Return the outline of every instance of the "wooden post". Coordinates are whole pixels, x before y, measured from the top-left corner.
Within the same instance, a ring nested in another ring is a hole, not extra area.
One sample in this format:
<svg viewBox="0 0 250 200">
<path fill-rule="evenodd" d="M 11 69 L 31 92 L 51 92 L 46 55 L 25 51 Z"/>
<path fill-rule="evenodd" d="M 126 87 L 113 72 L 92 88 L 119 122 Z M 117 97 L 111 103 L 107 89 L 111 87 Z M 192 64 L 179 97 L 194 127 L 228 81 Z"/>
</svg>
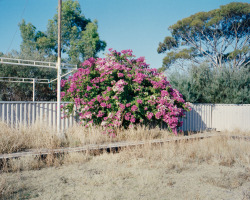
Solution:
<svg viewBox="0 0 250 200">
<path fill-rule="evenodd" d="M 60 96 L 61 89 L 60 85 L 61 79 L 61 8 L 62 0 L 58 0 L 58 54 L 57 71 L 57 130 L 58 134 L 60 134 L 61 116 L 61 111 L 60 107 L 61 95 Z"/>
</svg>

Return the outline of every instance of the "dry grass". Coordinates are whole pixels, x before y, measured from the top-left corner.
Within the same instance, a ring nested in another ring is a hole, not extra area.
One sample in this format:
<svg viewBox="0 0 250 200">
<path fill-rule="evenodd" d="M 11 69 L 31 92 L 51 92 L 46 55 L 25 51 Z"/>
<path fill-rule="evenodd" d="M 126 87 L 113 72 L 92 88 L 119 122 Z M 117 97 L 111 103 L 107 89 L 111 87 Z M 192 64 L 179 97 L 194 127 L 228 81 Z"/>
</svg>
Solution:
<svg viewBox="0 0 250 200">
<path fill-rule="evenodd" d="M 19 129 L 13 128 L 8 127 L 5 123 L 1 122 L 0 123 L 0 154 L 6 153 L 10 153 L 24 150 L 29 149 L 45 148 L 52 149 L 61 146 L 63 141 L 55 134 L 53 129 L 47 126 L 36 123 L 34 125 L 30 126 L 20 126 L 20 128 Z"/>
<path fill-rule="evenodd" d="M 73 147 L 81 145 L 92 144 L 101 144 L 109 142 L 128 141 L 136 141 L 165 138 L 174 136 L 167 131 L 165 130 L 161 130 L 160 128 L 148 129 L 147 127 L 143 127 L 139 126 L 134 129 L 122 130 L 118 131 L 117 136 L 113 138 L 114 137 L 109 137 L 108 135 L 102 134 L 103 130 L 99 127 L 91 128 L 85 128 L 80 125 L 75 125 L 75 126 L 67 130 L 65 134 L 67 142 L 70 147 Z"/>
<path fill-rule="evenodd" d="M 132 129 L 123 131 L 119 131 L 117 137 L 113 138 L 106 135 L 102 134 L 102 129 L 98 127 L 92 128 L 85 128 L 81 125 L 77 125 L 67 130 L 64 134 L 65 137 L 58 137 L 57 132 L 50 127 L 38 122 L 30 126 L 21 126 L 17 129 L 8 127 L 4 122 L 0 122 L 0 154 L 16 152 L 25 150 L 30 149 L 39 149 L 44 148 L 49 149 L 53 149 L 61 147 L 73 147 L 82 146 L 88 144 L 100 144 L 110 142 L 124 141 L 145 140 L 150 139 L 170 137 L 171 135 L 170 133 L 164 130 L 157 128 L 149 130 L 148 128 L 144 127 L 137 127 L 136 129 Z"/>
<path fill-rule="evenodd" d="M 0 199 L 114 199 L 249 199 L 250 195 L 250 148 L 249 141 L 239 140 L 235 140 L 225 137 L 214 137 L 208 139 L 189 141 L 172 142 L 161 145 L 146 145 L 139 147 L 122 149 L 119 153 L 105 153 L 95 156 L 85 153 L 72 153 L 57 157 L 50 156 L 43 160 L 36 158 L 22 158 L 13 160 L 6 168 L 13 172 L 3 172 L 0 176 Z"/>
<path fill-rule="evenodd" d="M 237 129 L 233 130 L 229 130 L 223 131 L 223 135 L 224 134 L 231 136 L 231 135 L 238 136 L 250 136 L 250 131 L 246 131 L 245 129 L 245 131 Z"/>
</svg>

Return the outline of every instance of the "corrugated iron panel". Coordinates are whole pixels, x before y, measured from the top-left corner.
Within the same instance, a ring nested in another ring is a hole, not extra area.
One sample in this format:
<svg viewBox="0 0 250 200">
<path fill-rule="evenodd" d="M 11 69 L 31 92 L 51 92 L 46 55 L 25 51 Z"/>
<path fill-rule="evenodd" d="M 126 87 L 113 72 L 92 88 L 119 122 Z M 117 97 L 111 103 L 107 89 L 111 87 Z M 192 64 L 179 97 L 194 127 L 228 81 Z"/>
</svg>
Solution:
<svg viewBox="0 0 250 200">
<path fill-rule="evenodd" d="M 182 117 L 183 125 L 179 130 L 188 131 L 202 131 L 210 129 L 216 129 L 217 131 L 237 129 L 236 128 L 243 130 L 250 130 L 250 104 L 237 105 L 235 104 L 191 104 L 192 110 L 191 112 L 187 112 L 185 118 Z M 16 127 L 20 124 L 24 124 L 30 125 L 36 121 L 40 121 L 53 127 L 56 128 L 57 118 L 56 102 L 6 102 L 0 101 L 0 120 L 8 123 L 11 127 Z M 65 119 L 61 119 L 61 128 L 66 129 L 72 126 L 77 121 L 75 117 L 71 116 L 71 117 Z"/>
<path fill-rule="evenodd" d="M 183 120 L 183 125 L 180 129 L 180 130 L 187 131 L 202 131 L 213 128 L 212 127 L 212 104 L 191 104 L 192 109 L 191 111 L 186 113 L 186 117 L 181 119 L 182 122 Z"/>
<path fill-rule="evenodd" d="M 1 101 L 0 104 L 0 120 L 5 122 L 11 126 L 12 127 L 17 127 L 20 125 L 18 124 L 26 125 L 30 125 L 36 122 L 37 121 L 39 121 L 46 124 L 51 127 L 56 128 L 57 126 L 57 108 L 56 110 L 57 103 L 55 102 L 5 102 Z M 61 119 L 61 127 L 62 129 L 66 129 L 70 127 L 77 122 L 76 121 L 72 116 L 70 117 L 65 119 Z M 63 103 L 61 104 L 65 104 L 67 103 Z"/>
<path fill-rule="evenodd" d="M 244 131 L 250 131 L 250 104 L 215 104 L 213 107 L 213 120 L 212 122 L 213 126 L 217 131 L 230 130 L 238 129 Z"/>
</svg>

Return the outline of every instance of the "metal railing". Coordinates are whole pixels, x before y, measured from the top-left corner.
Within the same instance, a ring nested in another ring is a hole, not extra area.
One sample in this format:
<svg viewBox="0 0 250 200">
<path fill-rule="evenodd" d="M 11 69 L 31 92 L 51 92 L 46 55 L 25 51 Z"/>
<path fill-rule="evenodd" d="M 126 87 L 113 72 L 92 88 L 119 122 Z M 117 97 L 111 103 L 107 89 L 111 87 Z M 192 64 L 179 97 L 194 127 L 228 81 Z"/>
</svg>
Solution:
<svg viewBox="0 0 250 200">
<path fill-rule="evenodd" d="M 57 64 L 56 62 L 38 61 L 32 60 L 28 60 L 12 58 L 0 57 L 0 63 L 3 64 L 18 65 L 22 66 L 26 66 L 39 67 L 52 68 L 56 69 L 57 68 Z M 72 69 L 77 69 L 77 65 L 65 63 L 61 63 L 61 69 L 69 69 L 74 70 Z"/>
</svg>

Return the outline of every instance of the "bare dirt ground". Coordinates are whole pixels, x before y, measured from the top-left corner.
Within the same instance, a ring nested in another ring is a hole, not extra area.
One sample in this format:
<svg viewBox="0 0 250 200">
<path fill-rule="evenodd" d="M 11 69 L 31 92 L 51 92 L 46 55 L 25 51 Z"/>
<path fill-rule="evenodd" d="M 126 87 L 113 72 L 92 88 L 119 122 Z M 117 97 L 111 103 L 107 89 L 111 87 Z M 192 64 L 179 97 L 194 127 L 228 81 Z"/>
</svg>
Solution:
<svg viewBox="0 0 250 200">
<path fill-rule="evenodd" d="M 246 199 L 250 199 L 250 148 L 249 141 L 238 140 L 216 137 L 197 141 L 170 143 L 160 146 L 147 146 L 135 148 L 124 149 L 117 153 L 104 153 L 96 156 L 80 153 L 74 153 L 66 155 L 62 158 L 57 158 L 52 167 L 39 167 L 34 160 L 17 160 L 12 162 L 12 172 L 2 172 L 0 175 L 0 194 L 2 199 L 217 199 L 230 199 L 235 200 Z M 33 168 L 25 167 L 24 163 L 32 164 Z"/>
</svg>

